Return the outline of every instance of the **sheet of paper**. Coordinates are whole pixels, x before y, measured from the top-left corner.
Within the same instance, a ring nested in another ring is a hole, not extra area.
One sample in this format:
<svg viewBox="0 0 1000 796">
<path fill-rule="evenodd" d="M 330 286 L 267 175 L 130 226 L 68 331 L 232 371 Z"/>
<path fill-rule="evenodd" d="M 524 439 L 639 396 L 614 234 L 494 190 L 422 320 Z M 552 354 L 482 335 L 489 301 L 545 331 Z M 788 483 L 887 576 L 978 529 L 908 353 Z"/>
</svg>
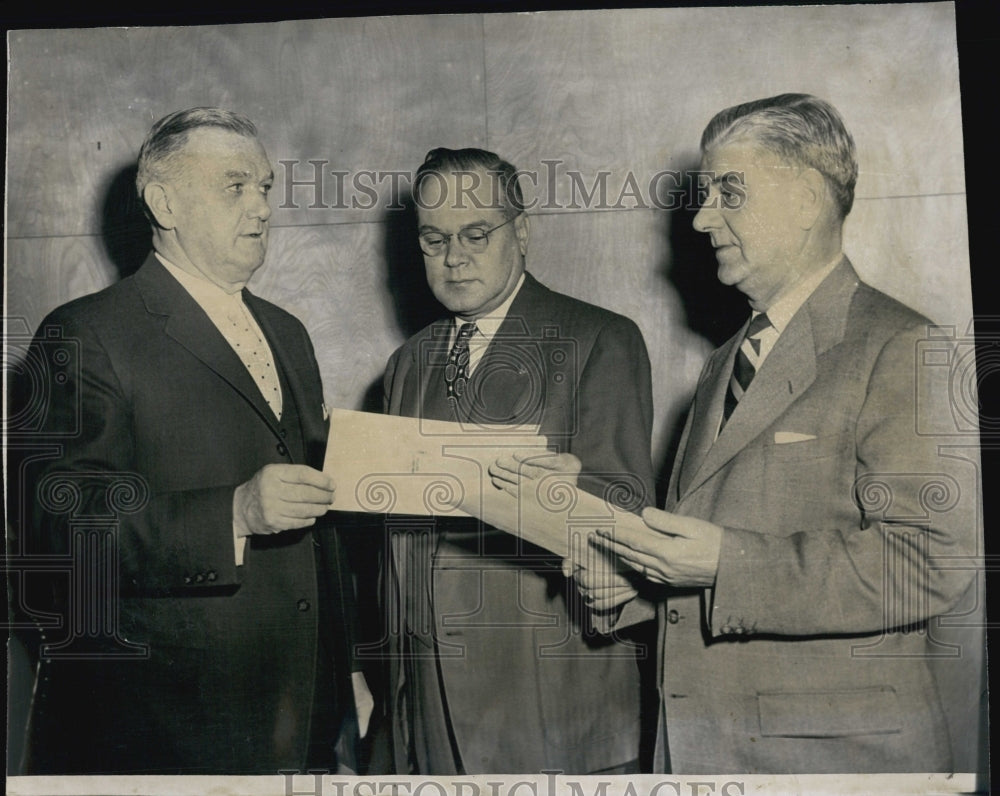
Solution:
<svg viewBox="0 0 1000 796">
<path fill-rule="evenodd" d="M 605 500 L 578 488 L 574 476 L 553 473 L 532 481 L 522 481 L 517 497 L 494 488 L 484 490 L 478 495 L 470 495 L 460 503 L 461 508 L 470 515 L 479 517 L 488 524 L 518 536 L 563 558 L 569 558 L 579 565 L 592 568 L 607 556 L 586 544 L 588 535 L 599 529 L 614 530 L 627 524 L 644 526 L 642 519 L 635 514 L 619 509 Z"/>
<path fill-rule="evenodd" d="M 489 483 L 488 465 L 508 450 L 534 448 L 546 451 L 547 440 L 538 434 L 538 426 L 476 426 L 470 430 L 462 424 L 335 409 L 330 412 L 330 429 L 324 471 L 333 476 L 336 486 L 335 509 L 346 511 L 451 516 L 465 516 L 461 504 L 476 505 L 480 495 L 498 491 Z"/>
</svg>

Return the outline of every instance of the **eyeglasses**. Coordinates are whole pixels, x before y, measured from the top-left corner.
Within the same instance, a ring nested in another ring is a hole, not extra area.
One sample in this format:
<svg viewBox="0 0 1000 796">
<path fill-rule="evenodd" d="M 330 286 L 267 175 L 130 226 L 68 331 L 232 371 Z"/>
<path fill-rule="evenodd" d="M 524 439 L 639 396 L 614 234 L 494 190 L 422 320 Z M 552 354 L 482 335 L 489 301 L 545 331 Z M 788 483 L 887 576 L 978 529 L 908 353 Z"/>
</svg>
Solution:
<svg viewBox="0 0 1000 796">
<path fill-rule="evenodd" d="M 489 245 L 489 234 L 508 224 L 522 214 L 520 212 L 491 229 L 483 230 L 475 227 L 461 230 L 457 233 L 426 232 L 418 236 L 421 250 L 428 256 L 438 256 L 443 254 L 451 238 L 456 237 L 466 251 L 473 253 L 483 253 Z"/>
</svg>

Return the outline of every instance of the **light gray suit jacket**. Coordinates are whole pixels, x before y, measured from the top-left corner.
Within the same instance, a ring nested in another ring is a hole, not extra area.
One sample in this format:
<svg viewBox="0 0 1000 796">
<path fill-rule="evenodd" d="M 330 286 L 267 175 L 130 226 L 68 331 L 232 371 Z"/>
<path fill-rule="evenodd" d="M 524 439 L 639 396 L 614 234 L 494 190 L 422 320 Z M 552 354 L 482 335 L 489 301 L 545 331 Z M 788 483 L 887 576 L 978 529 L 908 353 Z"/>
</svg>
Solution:
<svg viewBox="0 0 1000 796">
<path fill-rule="evenodd" d="M 970 583 L 977 546 L 977 461 L 968 440 L 954 435 L 947 367 L 923 355 L 928 333 L 927 319 L 862 283 L 846 258 L 821 284 L 786 327 L 721 433 L 716 437 L 727 384 L 743 329 L 710 357 L 703 370 L 672 473 L 666 509 L 708 520 L 725 527 L 715 588 L 671 591 L 659 607 L 661 716 L 659 765 L 678 773 L 785 773 L 943 771 L 951 768 L 948 733 L 927 657 L 941 652 L 927 634 L 927 619 L 950 611 Z"/>
</svg>

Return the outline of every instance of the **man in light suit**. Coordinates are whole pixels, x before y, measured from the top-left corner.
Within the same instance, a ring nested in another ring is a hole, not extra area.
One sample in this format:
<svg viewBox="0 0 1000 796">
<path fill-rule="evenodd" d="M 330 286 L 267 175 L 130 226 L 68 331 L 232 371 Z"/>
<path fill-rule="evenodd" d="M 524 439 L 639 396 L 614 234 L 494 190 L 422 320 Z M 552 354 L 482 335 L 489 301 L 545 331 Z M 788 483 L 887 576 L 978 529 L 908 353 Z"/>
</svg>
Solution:
<svg viewBox="0 0 1000 796">
<path fill-rule="evenodd" d="M 640 683 L 635 644 L 594 634 L 589 611 L 553 556 L 477 521 L 439 518 L 429 533 L 393 531 L 391 539 L 390 578 L 394 592 L 392 609 L 402 619 L 392 662 L 393 716 L 397 772 L 442 775 L 461 773 L 537 773 L 543 769 L 577 773 L 637 770 L 640 738 Z M 633 511 L 648 503 L 653 493 L 650 447 L 652 408 L 648 354 L 637 326 L 624 317 L 547 289 L 524 269 L 530 229 L 514 167 L 491 152 L 477 149 L 432 149 L 413 181 L 427 283 L 450 314 L 412 337 L 389 360 L 384 381 L 387 413 L 464 423 L 472 441 L 483 424 L 502 424 L 518 429 L 537 424 L 555 449 L 574 452 L 582 463 L 581 483 L 596 494 L 612 494 Z"/>
<path fill-rule="evenodd" d="M 703 167 L 713 181 L 693 225 L 709 235 L 716 251 L 719 279 L 746 294 L 753 313 L 744 328 L 709 358 L 701 375 L 670 481 L 665 511 L 646 509 L 644 523 L 593 538 L 650 581 L 669 586 L 659 607 L 661 716 L 657 767 L 682 774 L 950 771 L 948 727 L 927 659 L 936 652 L 930 620 L 953 609 L 970 584 L 977 556 L 977 457 L 968 440 L 958 437 L 952 422 L 947 368 L 920 355 L 928 339 L 928 319 L 860 281 L 841 249 L 841 228 L 851 207 L 857 172 L 854 143 L 834 108 L 810 95 L 788 94 L 739 105 L 716 114 L 702 136 Z M 590 579 L 584 570 L 577 579 L 596 606 L 609 608 L 632 598 L 632 585 Z M 617 621 L 621 627 L 644 613 L 630 601 Z"/>
<path fill-rule="evenodd" d="M 320 375 L 308 335 L 297 318 L 250 293 L 245 284 L 265 260 L 273 171 L 251 121 L 213 107 L 171 113 L 153 126 L 139 153 L 137 187 L 153 226 L 153 253 L 132 277 L 56 309 L 42 322 L 28 361 L 46 376 L 44 418 L 35 441 L 44 454 L 30 458 L 24 473 L 34 504 L 26 534 L 26 553 L 74 557 L 73 576 L 48 579 L 44 600 L 25 607 L 53 629 L 43 633 L 26 771 L 37 774 L 144 773 L 172 774 L 275 773 L 280 769 L 336 768 L 335 746 L 342 717 L 350 705 L 350 579 L 334 528 L 317 524 L 335 500 L 333 480 L 321 472 L 328 431 Z"/>
</svg>

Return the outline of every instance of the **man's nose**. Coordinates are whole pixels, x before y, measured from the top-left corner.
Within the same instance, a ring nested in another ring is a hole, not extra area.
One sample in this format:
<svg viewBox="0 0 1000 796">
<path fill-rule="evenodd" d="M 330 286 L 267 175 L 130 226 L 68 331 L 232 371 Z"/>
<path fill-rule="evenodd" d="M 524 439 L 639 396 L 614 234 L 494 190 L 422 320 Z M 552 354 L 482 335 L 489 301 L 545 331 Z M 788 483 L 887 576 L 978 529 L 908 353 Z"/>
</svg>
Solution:
<svg viewBox="0 0 1000 796">
<path fill-rule="evenodd" d="M 445 257 L 444 261 L 446 266 L 455 267 L 464 264 L 467 260 L 467 255 L 461 241 L 457 235 L 450 235 L 445 244 Z"/>
<path fill-rule="evenodd" d="M 263 221 L 268 220 L 271 214 L 271 210 L 268 193 L 262 190 L 253 192 L 249 204 L 247 211 L 247 215 L 252 218 L 257 218 Z"/>
<path fill-rule="evenodd" d="M 719 226 L 719 220 L 718 211 L 716 207 L 717 201 L 717 197 L 708 197 L 701 206 L 693 219 L 692 224 L 695 230 L 699 232 L 707 232 Z"/>
</svg>

